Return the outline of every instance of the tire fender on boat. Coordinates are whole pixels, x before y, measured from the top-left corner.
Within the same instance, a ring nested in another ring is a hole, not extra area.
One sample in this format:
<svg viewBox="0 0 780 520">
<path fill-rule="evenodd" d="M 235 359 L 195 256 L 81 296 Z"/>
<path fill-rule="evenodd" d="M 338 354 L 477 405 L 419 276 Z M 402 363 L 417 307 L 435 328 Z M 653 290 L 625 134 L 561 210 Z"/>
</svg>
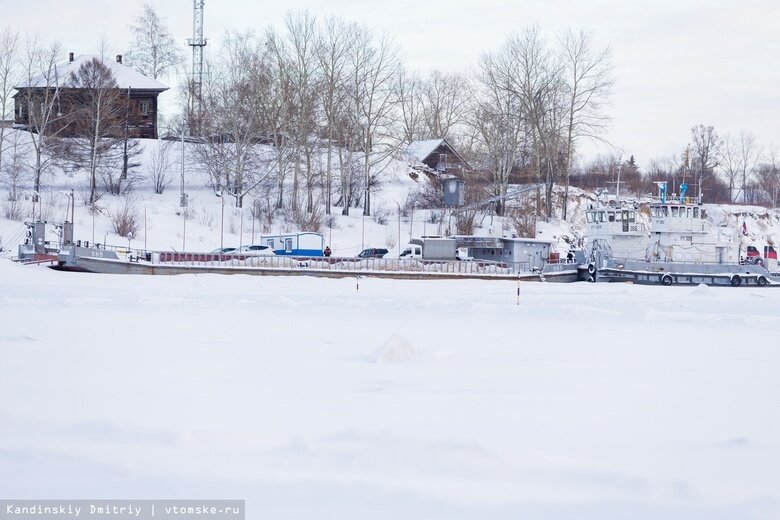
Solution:
<svg viewBox="0 0 780 520">
<path fill-rule="evenodd" d="M 766 277 L 762 275 L 760 275 L 757 279 L 757 285 L 763 287 L 767 285 L 768 281 Z"/>
<path fill-rule="evenodd" d="M 661 276 L 660 280 L 661 284 L 667 286 L 672 285 L 673 281 L 673 280 L 672 276 L 668 274 L 665 274 Z"/>
<path fill-rule="evenodd" d="M 732 276 L 730 280 L 730 284 L 735 287 L 741 286 L 742 282 L 742 278 L 737 274 L 736 274 Z"/>
<path fill-rule="evenodd" d="M 593 276 L 595 276 L 596 272 L 596 266 L 592 263 L 588 265 L 588 273 Z"/>
</svg>

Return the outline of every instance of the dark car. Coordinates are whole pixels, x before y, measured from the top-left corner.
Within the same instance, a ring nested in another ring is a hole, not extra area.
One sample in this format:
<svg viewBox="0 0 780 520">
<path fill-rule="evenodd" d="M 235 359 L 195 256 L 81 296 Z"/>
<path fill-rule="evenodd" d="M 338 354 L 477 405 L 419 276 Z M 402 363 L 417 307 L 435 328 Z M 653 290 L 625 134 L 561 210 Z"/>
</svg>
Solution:
<svg viewBox="0 0 780 520">
<path fill-rule="evenodd" d="M 360 258 L 381 258 L 385 256 L 388 252 L 388 250 L 384 248 L 368 248 L 360 252 L 357 256 Z"/>
</svg>

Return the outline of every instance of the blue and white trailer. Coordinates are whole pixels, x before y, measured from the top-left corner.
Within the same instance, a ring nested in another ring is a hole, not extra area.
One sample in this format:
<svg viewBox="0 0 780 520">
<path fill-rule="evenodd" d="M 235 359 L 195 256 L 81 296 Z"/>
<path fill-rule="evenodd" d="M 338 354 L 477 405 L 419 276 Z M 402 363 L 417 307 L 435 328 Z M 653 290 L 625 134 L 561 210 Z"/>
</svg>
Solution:
<svg viewBox="0 0 780 520">
<path fill-rule="evenodd" d="M 269 246 L 273 250 L 276 255 L 289 256 L 299 256 L 322 257 L 324 248 L 324 239 L 322 234 L 313 232 L 300 232 L 274 235 L 262 235 L 260 244 Z"/>
</svg>

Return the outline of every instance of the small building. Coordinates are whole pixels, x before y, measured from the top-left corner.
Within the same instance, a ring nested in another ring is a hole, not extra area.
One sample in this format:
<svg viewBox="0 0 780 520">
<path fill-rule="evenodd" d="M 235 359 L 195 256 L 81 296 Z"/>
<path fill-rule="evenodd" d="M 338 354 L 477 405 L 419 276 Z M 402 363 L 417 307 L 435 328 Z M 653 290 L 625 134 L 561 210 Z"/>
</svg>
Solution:
<svg viewBox="0 0 780 520">
<path fill-rule="evenodd" d="M 71 115 L 76 113 L 82 100 L 81 89 L 70 86 L 71 73 L 76 73 L 81 66 L 96 58 L 110 69 L 117 85 L 118 102 L 123 105 L 119 111 L 123 114 L 122 135 L 108 136 L 117 138 L 124 137 L 125 130 L 130 138 L 158 138 L 158 95 L 169 88 L 168 87 L 123 64 L 121 55 L 117 55 L 115 60 L 104 60 L 97 56 L 83 55 L 76 57 L 71 52 L 67 62 L 57 64 L 54 69 L 55 73 L 48 78 L 44 75 L 38 75 L 16 86 L 17 93 L 13 96 L 15 113 L 14 127 L 36 132 L 37 118 L 31 116 L 31 111 L 43 111 L 44 100 L 56 104 L 56 117 L 52 117 L 50 123 L 50 131 L 62 137 L 73 137 L 74 134 Z M 124 123 L 126 113 L 127 124 Z"/>
<path fill-rule="evenodd" d="M 289 256 L 304 256 L 319 257 L 323 256 L 324 244 L 324 238 L 322 234 L 313 232 L 301 232 L 295 233 L 272 235 L 261 235 L 260 244 L 269 246 L 273 250 L 276 255 Z"/>
<path fill-rule="evenodd" d="M 446 139 L 434 139 L 430 140 L 416 141 L 408 145 L 405 152 L 411 166 L 416 167 L 422 165 L 432 171 L 442 174 L 447 174 L 461 176 L 471 171 L 471 167 L 465 159 L 448 143 Z"/>
<path fill-rule="evenodd" d="M 457 236 L 456 239 L 458 247 L 467 247 L 468 255 L 476 260 L 482 260 L 506 263 L 510 267 L 516 272 L 522 272 L 542 269 L 546 263 L 558 261 L 558 254 L 552 251 L 553 241 L 533 238 L 508 238 L 469 236 Z"/>
</svg>

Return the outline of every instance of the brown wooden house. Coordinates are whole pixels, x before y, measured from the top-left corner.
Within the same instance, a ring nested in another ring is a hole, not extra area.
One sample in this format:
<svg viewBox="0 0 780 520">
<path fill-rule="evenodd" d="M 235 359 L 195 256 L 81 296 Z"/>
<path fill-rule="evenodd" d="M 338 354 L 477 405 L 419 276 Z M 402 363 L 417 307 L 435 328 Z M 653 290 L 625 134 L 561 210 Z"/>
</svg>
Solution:
<svg viewBox="0 0 780 520">
<path fill-rule="evenodd" d="M 448 143 L 446 139 L 434 139 L 413 142 L 407 146 L 405 154 L 409 160 L 411 166 L 423 166 L 434 172 L 462 177 L 471 171 L 471 167 L 463 157 Z"/>
<path fill-rule="evenodd" d="M 97 57 L 84 55 L 76 57 L 71 52 L 68 61 L 57 65 L 54 72 L 48 80 L 44 75 L 37 76 L 26 82 L 15 87 L 17 92 L 14 96 L 15 117 L 13 127 L 36 132 L 41 118 L 37 115 L 49 106 L 49 133 L 54 133 L 62 137 L 71 137 L 75 135 L 73 120 L 68 116 L 77 113 L 79 100 L 83 98 L 78 89 L 70 86 L 71 73 L 76 73 L 81 65 Z M 117 55 L 116 60 L 101 60 L 111 71 L 116 82 L 120 107 L 119 111 L 127 123 L 117 126 L 121 135 L 110 136 L 118 138 L 124 137 L 125 131 L 130 138 L 158 138 L 158 95 L 169 88 L 168 87 L 123 64 L 121 55 Z M 37 111 L 31 116 L 31 111 Z"/>
</svg>

